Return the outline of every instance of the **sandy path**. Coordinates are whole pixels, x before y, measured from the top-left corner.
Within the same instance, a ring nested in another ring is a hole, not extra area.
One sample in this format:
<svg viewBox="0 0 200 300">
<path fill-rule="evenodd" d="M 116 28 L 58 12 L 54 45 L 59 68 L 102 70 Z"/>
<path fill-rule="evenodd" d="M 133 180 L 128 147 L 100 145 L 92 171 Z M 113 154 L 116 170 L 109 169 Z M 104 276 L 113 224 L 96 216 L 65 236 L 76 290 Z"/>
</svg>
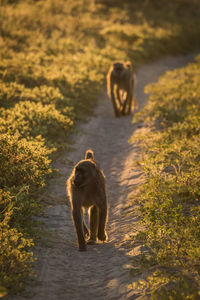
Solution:
<svg viewBox="0 0 200 300">
<path fill-rule="evenodd" d="M 134 299 L 141 295 L 127 289 L 127 284 L 133 280 L 130 276 L 127 269 L 130 264 L 130 258 L 127 243 L 123 243 L 124 237 L 137 227 L 137 215 L 129 217 L 122 212 L 127 200 L 128 196 L 141 181 L 142 177 L 141 171 L 136 169 L 132 164 L 139 156 L 139 149 L 135 145 L 128 143 L 128 139 L 136 132 L 141 129 L 138 124 L 132 124 L 132 116 L 118 118 L 114 118 L 111 103 L 104 94 L 101 98 L 93 116 L 89 118 L 87 123 L 79 124 L 77 132 L 74 137 L 73 151 L 65 154 L 56 161 L 55 167 L 59 169 L 59 176 L 51 182 L 45 196 L 50 199 L 50 203 L 45 212 L 44 216 L 40 218 L 52 233 L 47 239 L 45 245 L 36 248 L 35 252 L 38 259 L 36 266 L 38 276 L 24 295 L 14 298 L 18 300 L 26 299 L 41 300 L 92 299 Z M 85 149 L 92 148 L 95 152 L 97 161 L 106 175 L 109 204 L 109 221 L 107 227 L 109 242 L 104 244 L 89 246 L 87 252 L 77 252 L 77 243 L 70 212 L 70 208 L 67 204 L 65 193 L 65 182 L 71 171 L 74 164 L 84 157 Z M 135 96 L 139 103 L 140 108 L 144 106 L 147 100 L 147 96 L 143 94 L 144 86 L 150 82 L 156 81 L 161 74 L 167 70 L 182 66 L 193 59 L 191 55 L 165 59 L 142 67 L 138 70 Z"/>
</svg>

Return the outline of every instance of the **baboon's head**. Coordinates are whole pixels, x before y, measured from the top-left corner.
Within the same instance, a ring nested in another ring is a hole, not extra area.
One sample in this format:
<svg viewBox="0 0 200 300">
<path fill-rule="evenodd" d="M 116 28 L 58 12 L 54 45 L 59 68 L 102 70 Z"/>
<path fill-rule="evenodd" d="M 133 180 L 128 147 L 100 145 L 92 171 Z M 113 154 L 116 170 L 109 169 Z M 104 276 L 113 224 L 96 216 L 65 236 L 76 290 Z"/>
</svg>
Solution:
<svg viewBox="0 0 200 300">
<path fill-rule="evenodd" d="M 96 168 L 96 164 L 93 162 L 89 160 L 82 160 L 84 161 L 80 161 L 75 167 L 74 172 L 74 179 L 73 181 L 75 186 L 80 188 L 81 187 L 92 184 L 96 178 L 96 173 L 97 175 Z"/>
<path fill-rule="evenodd" d="M 113 64 L 113 71 L 115 76 L 119 78 L 121 78 L 123 75 L 124 71 L 124 67 L 123 63 L 117 62 Z"/>
</svg>

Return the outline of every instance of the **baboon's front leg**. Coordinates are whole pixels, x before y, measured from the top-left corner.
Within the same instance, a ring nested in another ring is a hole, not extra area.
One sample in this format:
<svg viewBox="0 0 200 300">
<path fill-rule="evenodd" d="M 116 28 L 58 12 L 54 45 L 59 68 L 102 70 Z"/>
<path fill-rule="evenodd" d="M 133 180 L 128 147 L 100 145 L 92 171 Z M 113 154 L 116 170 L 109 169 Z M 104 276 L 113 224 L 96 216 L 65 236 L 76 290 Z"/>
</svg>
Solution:
<svg viewBox="0 0 200 300">
<path fill-rule="evenodd" d="M 126 98 L 123 104 L 122 113 L 124 115 L 126 114 L 126 110 L 127 104 L 128 106 L 131 100 L 130 98 L 130 94 L 128 91 L 126 97 Z"/>
<path fill-rule="evenodd" d="M 106 230 L 105 232 L 105 227 L 107 216 L 107 205 L 106 203 L 100 208 L 99 209 L 99 220 L 98 235 L 98 239 L 102 241 L 105 241 L 107 239 Z"/>
<path fill-rule="evenodd" d="M 83 231 L 83 226 L 82 213 L 80 208 L 78 208 L 74 207 L 72 213 L 73 219 L 75 226 L 78 240 L 79 248 L 80 251 L 86 251 L 86 244 Z"/>
<path fill-rule="evenodd" d="M 121 99 L 120 93 L 120 89 L 117 87 L 116 91 L 117 99 L 119 103 L 119 110 L 121 111 L 122 104 Z"/>
<path fill-rule="evenodd" d="M 99 212 L 97 207 L 95 206 L 93 206 L 90 210 L 89 218 L 90 228 L 90 237 L 88 241 L 87 240 L 87 244 L 95 244 L 96 242 L 98 232 L 99 216 Z"/>
<path fill-rule="evenodd" d="M 111 95 L 110 93 L 111 97 L 112 103 L 114 110 L 115 116 L 118 117 L 120 115 L 118 109 L 117 108 L 114 92 L 114 85 L 111 81 L 111 86 L 110 87 Z"/>
</svg>

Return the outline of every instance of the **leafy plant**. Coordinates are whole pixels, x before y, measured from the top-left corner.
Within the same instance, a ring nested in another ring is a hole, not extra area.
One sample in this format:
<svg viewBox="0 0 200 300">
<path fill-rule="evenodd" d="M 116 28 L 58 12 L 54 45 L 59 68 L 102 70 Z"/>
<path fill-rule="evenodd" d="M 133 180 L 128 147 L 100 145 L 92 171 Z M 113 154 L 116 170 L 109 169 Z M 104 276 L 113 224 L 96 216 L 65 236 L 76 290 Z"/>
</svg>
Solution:
<svg viewBox="0 0 200 300">
<path fill-rule="evenodd" d="M 147 176 L 147 180 L 140 189 L 141 209 L 142 218 L 146 229 L 143 234 L 144 240 L 149 249 L 153 261 L 161 271 L 164 266 L 166 282 L 149 282 L 148 286 L 152 293 L 154 299 L 159 299 L 159 295 L 165 295 L 164 299 L 178 299 L 182 298 L 197 299 L 199 294 L 200 246 L 200 207 L 199 203 L 200 195 L 200 151 L 199 146 L 200 112 L 200 98 L 199 87 L 197 83 L 200 79 L 200 59 L 198 55 L 195 63 L 190 64 L 186 67 L 165 73 L 157 83 L 147 86 L 146 91 L 150 93 L 150 99 L 149 103 L 142 112 L 135 116 L 135 120 L 143 117 L 152 130 L 150 134 L 137 138 L 144 151 L 140 164 Z M 171 272 L 175 272 L 173 288 L 168 287 Z M 193 282 L 192 290 L 187 290 L 188 282 Z M 158 129 L 158 121 L 162 130 Z"/>
<path fill-rule="evenodd" d="M 143 63 L 168 54 L 184 53 L 200 45 L 199 33 L 200 29 L 200 6 L 197 0 L 169 1 L 164 4 L 157 0 L 141 1 L 67 0 L 26 1 L 22 0 L 2 0 L 0 4 L 0 134 L 0 162 L 2 167 L 0 173 L 1 194 L 0 203 L 0 212 L 1 220 L 5 225 L 2 230 L 9 250 L 5 259 L 6 265 L 11 266 L 13 262 L 13 252 L 17 251 L 16 270 L 4 267 L 0 282 L 0 286 L 6 286 L 9 291 L 21 286 L 23 279 L 29 272 L 24 257 L 26 250 L 28 259 L 30 243 L 21 239 L 35 236 L 31 228 L 30 216 L 36 212 L 40 203 L 34 192 L 45 186 L 46 178 L 51 171 L 50 163 L 52 151 L 58 151 L 69 142 L 68 136 L 73 130 L 76 120 L 84 119 L 86 115 L 91 114 L 96 103 L 97 97 L 105 81 L 105 75 L 112 60 L 131 60 L 135 68 Z M 193 130 L 199 131 L 198 113 L 193 119 L 194 111 L 188 124 L 176 122 L 176 126 L 170 129 L 174 135 L 178 135 L 180 126 L 184 126 L 185 138 L 193 134 Z M 179 110 L 168 116 L 163 122 L 167 124 L 174 117 L 174 113 L 181 121 L 184 117 L 184 112 L 181 105 Z M 193 189 L 197 181 L 198 174 L 194 169 L 194 185 L 190 179 L 191 186 L 189 193 L 195 194 Z M 20 251 L 22 251 L 22 260 L 20 277 L 17 272 L 20 261 Z M 184 167 L 191 168 L 182 157 L 181 163 Z M 12 235 L 20 242 L 12 243 Z M 8 213 L 9 217 L 9 222 L 3 222 Z M 5 294 L 5 290 L 0 288 L 0 295 Z M 196 138 L 194 150 L 198 148 Z M 176 166 L 176 156 L 172 159 Z M 192 156 L 191 161 L 199 160 Z M 165 109 L 160 107 L 159 114 Z M 198 80 L 195 87 L 198 88 Z"/>
<path fill-rule="evenodd" d="M 1 245 L 0 252 L 0 281 L 2 285 L 6 288 L 10 288 L 10 285 L 12 285 L 14 290 L 16 291 L 24 287 L 25 281 L 33 275 L 31 266 L 33 261 L 34 261 L 32 252 L 27 250 L 34 245 L 32 239 L 25 238 L 22 233 L 18 232 L 18 230 L 14 228 L 11 228 L 8 224 L 10 218 L 12 214 L 12 207 L 10 206 L 5 215 L 5 217 L 0 224 L 0 241 Z M 4 296 L 6 293 L 6 289 L 4 289 Z M 2 195 L 0 193 L 0 198 Z"/>
<path fill-rule="evenodd" d="M 44 141 L 39 136 L 36 140 L 28 141 L 25 139 L 20 139 L 20 136 L 16 134 L 17 135 L 2 134 L 0 137 L 0 162 L 1 166 L 0 173 L 0 187 L 14 187 L 26 185 L 31 186 L 43 186 L 45 181 L 44 177 L 51 172 L 50 164 L 50 160 L 47 156 L 54 150 L 48 150 L 44 145 Z"/>
</svg>

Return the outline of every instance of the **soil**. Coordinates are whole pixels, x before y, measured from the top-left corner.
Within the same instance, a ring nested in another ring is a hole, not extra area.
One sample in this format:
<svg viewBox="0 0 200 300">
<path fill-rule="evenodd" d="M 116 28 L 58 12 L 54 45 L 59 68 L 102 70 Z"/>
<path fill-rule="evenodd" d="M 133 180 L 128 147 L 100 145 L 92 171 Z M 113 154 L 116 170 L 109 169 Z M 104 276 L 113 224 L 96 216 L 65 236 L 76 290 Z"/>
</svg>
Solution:
<svg viewBox="0 0 200 300">
<path fill-rule="evenodd" d="M 144 247 L 130 244 L 130 235 L 135 234 L 140 228 L 139 220 L 136 211 L 127 202 L 143 179 L 143 173 L 132 164 L 140 157 L 140 150 L 138 146 L 128 141 L 132 135 L 137 134 L 147 129 L 140 123 L 132 124 L 133 115 L 119 118 L 114 117 L 112 106 L 104 92 L 101 96 L 93 116 L 89 117 L 87 121 L 79 123 L 76 132 L 73 136 L 73 149 L 64 153 L 56 161 L 53 166 L 58 169 L 59 175 L 50 182 L 45 193 L 45 198 L 49 200 L 44 213 L 39 219 L 45 224 L 48 234 L 44 243 L 36 246 L 34 252 L 37 259 L 35 266 L 37 276 L 23 294 L 12 298 L 18 300 L 28 299 L 37 300 L 62 300 L 73 299 L 80 300 L 85 299 L 89 300 L 100 299 L 104 300 L 129 299 L 144 298 L 140 292 L 130 288 L 129 284 L 139 277 L 132 278 L 129 271 L 133 266 L 131 262 L 131 258 L 145 251 Z M 96 160 L 103 170 L 106 177 L 109 206 L 109 220 L 107 226 L 107 230 L 109 238 L 108 242 L 95 245 L 88 245 L 87 252 L 79 252 L 68 200 L 66 196 L 65 183 L 75 163 L 84 158 L 85 151 L 89 148 L 94 149 Z M 144 95 L 144 88 L 147 83 L 154 82 L 167 70 L 183 66 L 194 58 L 192 54 L 187 56 L 169 57 L 139 68 L 136 75 L 136 83 L 135 96 L 139 104 L 139 110 L 147 103 L 148 95 Z"/>
</svg>

